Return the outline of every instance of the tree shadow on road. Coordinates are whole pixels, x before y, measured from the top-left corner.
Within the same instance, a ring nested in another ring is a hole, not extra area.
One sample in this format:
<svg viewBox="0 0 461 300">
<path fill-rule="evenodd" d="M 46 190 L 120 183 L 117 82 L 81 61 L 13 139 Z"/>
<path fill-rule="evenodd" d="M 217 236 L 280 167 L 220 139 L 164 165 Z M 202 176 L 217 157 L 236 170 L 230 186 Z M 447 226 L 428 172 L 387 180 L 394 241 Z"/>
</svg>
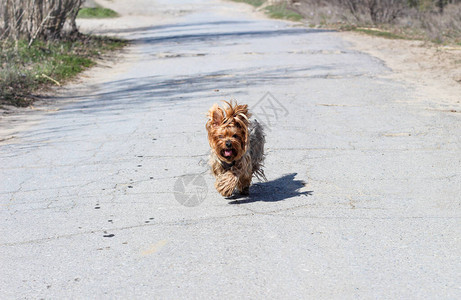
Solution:
<svg viewBox="0 0 461 300">
<path fill-rule="evenodd" d="M 186 76 L 170 78 L 159 78 L 159 76 L 150 76 L 142 78 L 132 78 L 110 81 L 100 86 L 84 86 L 80 93 L 75 87 L 72 99 L 79 100 L 72 105 L 62 109 L 61 113 L 72 113 L 76 110 L 89 114 L 100 112 L 108 113 L 121 112 L 125 113 L 127 109 L 143 109 L 141 105 L 148 105 L 154 101 L 159 105 L 173 105 L 179 101 L 183 102 L 189 100 L 211 98 L 216 98 L 215 93 L 209 93 L 215 88 L 226 90 L 234 88 L 241 84 L 254 87 L 270 84 L 274 86 L 280 81 L 286 82 L 300 78 L 306 78 L 306 73 L 321 73 L 310 77 L 317 78 L 330 75 L 333 67 L 317 65 L 309 68 L 291 67 L 245 68 L 224 70 L 216 72 L 212 72 L 191 76 Z M 55 99 L 63 101 L 68 98 L 68 95 L 52 97 Z M 233 95 L 237 97 L 244 92 L 239 89 Z"/>
<path fill-rule="evenodd" d="M 288 29 L 264 30 L 244 30 L 229 32 L 213 32 L 170 35 L 168 36 L 161 36 L 143 37 L 133 41 L 141 42 L 144 44 L 161 44 L 162 46 L 173 45 L 176 47 L 181 46 L 184 44 L 189 45 L 196 43 L 208 43 L 212 41 L 220 41 L 222 42 L 234 39 L 246 39 L 244 38 L 258 39 L 293 35 L 300 36 L 306 34 L 314 34 L 318 33 L 333 32 L 330 30 L 308 29 L 304 28 L 286 28 Z M 213 45 L 209 45 L 211 48 Z"/>
<path fill-rule="evenodd" d="M 176 23 L 160 25 L 146 26 L 142 27 L 124 28 L 124 27 L 109 29 L 98 29 L 96 34 L 118 33 L 116 34 L 125 33 L 136 34 L 149 32 L 150 34 L 159 32 L 161 33 L 170 32 L 174 32 L 175 29 L 181 29 L 186 28 L 190 30 L 193 29 L 197 29 L 197 27 L 208 27 L 206 26 L 214 27 L 226 25 L 232 25 L 230 26 L 241 25 L 245 25 L 250 24 L 256 22 L 250 21 L 221 20 L 221 21 L 200 22 L 184 23 Z"/>
<path fill-rule="evenodd" d="M 275 38 L 297 40 L 313 34 L 324 34 L 327 30 L 296 28 L 276 28 L 263 26 L 261 30 L 254 30 L 243 21 L 221 21 L 219 22 L 174 24 L 137 28 L 142 35 L 133 37 L 131 41 L 143 44 L 141 59 L 147 63 L 145 65 L 135 60 L 136 69 L 131 71 L 131 77 L 115 77 L 110 80 L 92 85 L 87 84 L 72 90 L 72 105 L 61 109 L 61 113 L 78 111 L 85 114 L 101 113 L 108 114 L 120 113 L 125 114 L 127 109 L 145 110 L 144 104 L 149 108 L 154 101 L 157 105 L 174 105 L 178 102 L 216 97 L 216 93 L 211 91 L 234 89 L 232 96 L 238 97 L 244 95 L 247 87 L 284 85 L 297 79 L 316 78 L 328 78 L 334 75 L 338 75 L 336 66 L 322 62 L 306 67 L 273 63 L 262 66 L 256 66 L 224 63 L 213 69 L 201 68 L 207 61 L 207 56 L 214 63 L 221 64 L 219 59 L 216 63 L 213 59 L 230 45 L 244 47 L 239 52 L 247 50 L 243 55 L 254 58 L 259 56 L 251 48 L 252 43 L 260 44 L 268 39 Z M 159 70 L 153 74 L 142 69 L 152 61 L 162 62 L 164 67 L 173 71 Z M 54 101 L 65 101 L 69 99 L 69 94 L 53 97 Z M 174 66 L 182 65 L 187 72 L 178 72 Z M 201 56 L 203 63 L 199 64 L 195 61 Z M 191 31 L 175 30 L 187 28 L 191 27 Z M 280 55 L 264 50 L 269 55 Z M 211 27 L 205 32 L 202 27 Z M 295 53 L 287 53 L 287 55 L 300 55 Z M 211 50 L 215 46 L 219 50 Z"/>
<path fill-rule="evenodd" d="M 299 196 L 309 196 L 313 194 L 313 191 L 300 192 L 299 190 L 307 184 L 303 181 L 294 179 L 297 173 L 290 173 L 274 180 L 253 184 L 250 188 L 250 196 L 245 196 L 237 195 L 228 199 L 233 200 L 228 204 L 246 204 L 260 201 L 265 202 L 276 202 Z"/>
</svg>

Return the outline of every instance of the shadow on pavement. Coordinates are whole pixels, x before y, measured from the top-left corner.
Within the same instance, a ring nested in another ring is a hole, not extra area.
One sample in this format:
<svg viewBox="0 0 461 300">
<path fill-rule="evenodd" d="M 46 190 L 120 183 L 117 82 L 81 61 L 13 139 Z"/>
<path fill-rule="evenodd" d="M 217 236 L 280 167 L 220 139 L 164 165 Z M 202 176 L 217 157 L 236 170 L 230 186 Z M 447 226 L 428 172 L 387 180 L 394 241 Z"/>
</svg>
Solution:
<svg viewBox="0 0 461 300">
<path fill-rule="evenodd" d="M 146 37 L 132 40 L 139 41 L 145 44 L 161 44 L 164 46 L 169 43 L 174 43 L 174 45 L 186 44 L 191 46 L 191 43 L 204 43 L 219 39 L 220 41 L 232 39 L 253 38 L 265 38 L 278 37 L 292 35 L 300 36 L 306 34 L 332 32 L 331 30 L 307 29 L 303 28 L 299 29 L 290 28 L 286 29 L 269 30 L 253 31 L 249 31 L 217 32 L 205 33 L 187 34 L 163 36 L 151 37 Z"/>
<path fill-rule="evenodd" d="M 153 76 L 141 78 L 131 78 L 106 82 L 102 91 L 95 86 L 90 94 L 86 86 L 81 95 L 73 94 L 73 99 L 80 100 L 71 107 L 64 109 L 71 114 L 75 109 L 90 113 L 101 111 L 108 113 L 115 111 L 121 111 L 144 104 L 153 102 L 160 103 L 169 103 L 177 101 L 186 101 L 190 99 L 216 98 L 216 94 L 211 91 L 217 88 L 224 90 L 233 88 L 242 84 L 242 91 L 236 91 L 233 96 L 238 96 L 247 86 L 274 85 L 281 80 L 285 81 L 305 77 L 306 72 L 315 72 L 320 74 L 310 77 L 321 77 L 333 71 L 331 66 L 318 66 L 307 68 L 286 67 L 280 68 L 247 68 L 228 70 L 224 70 L 220 72 L 213 72 L 173 78 L 159 78 L 159 76 Z M 61 97 L 57 96 L 53 99 L 68 98 L 65 96 Z M 60 113 L 65 113 L 63 109 Z M 206 94 L 197 94 L 206 92 Z"/>
<path fill-rule="evenodd" d="M 196 65 L 192 60 L 188 60 L 189 64 L 183 68 L 191 68 L 194 72 L 179 74 L 171 72 L 161 76 L 163 71 L 159 70 L 159 75 L 149 76 L 137 76 L 137 70 L 133 77 L 110 81 L 92 86 L 86 85 L 81 92 L 76 90 L 72 98 L 79 101 L 70 106 L 66 107 L 67 112 L 72 113 L 79 110 L 83 113 L 88 114 L 101 111 L 105 113 L 123 112 L 128 108 L 137 108 L 142 104 L 147 104 L 153 102 L 169 103 L 191 99 L 217 97 L 213 90 L 225 90 L 238 87 L 240 89 L 234 92 L 234 96 L 238 96 L 249 86 L 268 85 L 272 86 L 281 80 L 292 80 L 298 78 L 305 78 L 307 73 L 317 77 L 327 76 L 335 71 L 333 66 L 326 66 L 322 63 L 308 68 L 292 66 L 279 66 L 224 68 L 219 71 L 207 72 L 206 68 L 193 69 Z M 181 52 L 184 46 L 186 50 L 196 46 L 202 49 L 208 49 L 216 46 L 223 47 L 222 42 L 229 42 L 244 43 L 248 40 L 288 36 L 301 37 L 305 35 L 327 32 L 327 30 L 296 28 L 288 28 L 261 30 L 251 30 L 251 26 L 245 26 L 246 21 L 221 21 L 219 22 L 174 24 L 126 29 L 135 32 L 146 33 L 138 37 L 134 36 L 131 40 L 144 45 L 155 44 L 155 47 L 146 47 L 142 48 L 144 58 L 148 62 L 152 60 L 173 60 L 166 67 L 180 64 L 185 62 L 181 58 L 188 57 L 190 51 Z M 213 58 L 213 52 L 203 51 L 196 56 L 211 56 L 202 60 L 205 64 Z M 191 32 L 179 33 L 174 30 L 182 27 L 186 28 L 191 27 L 196 29 Z M 212 32 L 201 32 L 196 30 L 197 26 L 212 27 Z M 159 49 L 172 55 L 171 57 L 158 57 Z M 68 98 L 68 94 L 61 97 L 53 97 L 53 99 Z M 237 29 L 234 25 L 241 25 L 246 27 Z M 222 24 L 225 28 L 214 28 Z M 164 29 L 172 30 L 164 33 Z"/>
<path fill-rule="evenodd" d="M 210 22 L 186 23 L 177 23 L 161 25 L 140 27 L 128 28 L 123 28 L 102 30 L 98 30 L 98 34 L 117 33 L 129 33 L 133 34 L 145 32 L 150 32 L 151 35 L 153 32 L 160 31 L 163 33 L 177 29 L 186 28 L 192 28 L 212 26 L 214 27 L 218 26 L 229 25 L 240 25 L 244 24 L 255 23 L 250 21 L 214 21 Z"/>
<path fill-rule="evenodd" d="M 250 194 L 247 198 L 237 199 L 242 196 L 237 195 L 237 196 L 229 199 L 234 200 L 228 203 L 231 204 L 244 204 L 251 203 L 259 201 L 266 202 L 276 202 L 285 200 L 290 198 L 304 195 L 305 196 L 309 196 L 313 194 L 313 191 L 300 192 L 299 189 L 303 188 L 307 184 L 303 181 L 294 179 L 297 173 L 291 173 L 283 176 L 274 180 L 254 184 L 250 188 Z"/>
</svg>

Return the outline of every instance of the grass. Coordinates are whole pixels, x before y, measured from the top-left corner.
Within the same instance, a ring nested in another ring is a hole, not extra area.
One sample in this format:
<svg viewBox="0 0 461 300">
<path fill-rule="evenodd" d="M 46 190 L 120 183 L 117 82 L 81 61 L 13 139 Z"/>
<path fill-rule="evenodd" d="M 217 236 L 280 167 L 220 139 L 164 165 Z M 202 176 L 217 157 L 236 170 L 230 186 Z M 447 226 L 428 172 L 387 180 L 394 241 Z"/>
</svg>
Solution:
<svg viewBox="0 0 461 300">
<path fill-rule="evenodd" d="M 406 37 L 390 32 L 377 29 L 361 28 L 354 28 L 351 30 L 363 33 L 374 36 L 390 39 L 409 39 L 409 37 Z"/>
<path fill-rule="evenodd" d="M 278 4 L 280 5 L 275 5 L 267 6 L 265 9 L 267 15 L 272 18 L 289 20 L 294 21 L 299 21 L 304 18 L 301 15 L 294 11 L 287 8 L 286 4 Z"/>
<path fill-rule="evenodd" d="M 0 66 L 0 105 L 29 106 L 37 97 L 33 95 L 45 89 L 51 85 L 60 85 L 64 82 L 74 77 L 79 73 L 95 64 L 95 59 L 99 58 L 103 53 L 121 48 L 128 43 L 123 40 L 99 37 L 93 37 L 81 35 L 77 40 L 53 40 L 45 42 L 37 40 L 29 48 L 27 40 L 19 40 L 18 42 L 8 41 L 4 41 L 0 51 L 0 61 L 2 62 Z"/>
<path fill-rule="evenodd" d="M 286 4 L 274 4 L 276 5 L 272 5 L 265 7 L 265 12 L 268 16 L 272 18 L 289 20 L 296 21 L 303 19 L 301 15 L 294 11 L 288 8 Z M 240 2 L 249 4 L 255 7 L 259 7 L 263 5 L 266 1 L 264 0 L 231 0 L 235 2 Z"/>
<path fill-rule="evenodd" d="M 233 0 L 231 1 L 237 2 L 246 3 L 251 5 L 255 7 L 258 7 L 262 5 L 263 3 L 264 5 L 265 0 Z"/>
<path fill-rule="evenodd" d="M 442 15 L 434 5 L 435 1 L 426 1 L 424 2 L 432 7 L 422 9 L 418 7 L 406 5 L 409 1 L 401 1 L 402 11 L 394 10 L 395 5 L 388 5 L 390 1 L 380 1 L 376 2 L 383 16 L 393 16 L 391 20 L 373 21 L 368 9 L 365 9 L 368 2 L 364 0 L 358 0 L 354 2 L 359 6 L 354 12 L 346 5 L 347 1 L 328 1 L 304 0 L 297 2 L 296 9 L 303 16 L 310 27 L 358 31 L 370 35 L 391 39 L 421 40 L 444 45 L 458 45 L 461 41 L 461 17 L 461 3 L 458 1 L 454 3 L 447 5 Z M 418 0 L 411 1 L 416 3 L 421 2 Z M 378 30 L 370 30 L 369 26 Z"/>
<path fill-rule="evenodd" d="M 297 21 L 303 20 L 313 28 L 326 28 L 340 30 L 348 30 L 360 32 L 369 35 L 390 39 L 423 40 L 443 45 L 461 45 L 461 33 L 459 29 L 461 25 L 461 3 L 457 2 L 447 5 L 442 15 L 433 7 L 434 1 L 426 1 L 432 8 L 422 9 L 406 5 L 399 16 L 391 6 L 386 6 L 386 2 L 382 2 L 380 9 L 384 11 L 383 16 L 394 13 L 395 17 L 391 22 L 387 21 L 373 23 L 369 14 L 361 11 L 360 9 L 355 12 L 350 11 L 342 1 L 330 1 L 306 0 L 298 1 L 296 6 L 290 7 L 287 3 L 264 6 L 269 1 L 259 0 L 231 0 L 235 2 L 242 2 L 261 8 L 269 17 Z M 356 2 L 363 6 L 368 3 L 363 0 Z M 367 28 L 371 26 L 376 28 Z"/>
<path fill-rule="evenodd" d="M 80 18 L 114 18 L 119 16 L 118 13 L 108 8 L 98 7 L 94 7 L 96 8 L 81 8 L 78 13 L 77 17 Z"/>
</svg>

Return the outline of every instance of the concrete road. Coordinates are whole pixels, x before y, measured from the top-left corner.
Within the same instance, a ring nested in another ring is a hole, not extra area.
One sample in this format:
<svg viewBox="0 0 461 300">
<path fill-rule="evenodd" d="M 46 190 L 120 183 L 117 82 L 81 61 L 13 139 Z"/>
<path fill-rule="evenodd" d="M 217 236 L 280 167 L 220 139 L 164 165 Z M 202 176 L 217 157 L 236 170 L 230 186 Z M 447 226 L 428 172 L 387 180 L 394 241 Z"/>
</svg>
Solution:
<svg viewBox="0 0 461 300">
<path fill-rule="evenodd" d="M 186 298 L 372 298 L 387 299 L 404 298 L 461 299 L 460 116 L 435 104 L 444 100 L 426 98 L 411 86 L 393 79 L 392 72 L 380 60 L 352 50 L 336 33 L 302 27 L 297 24 L 256 17 L 240 4 L 207 0 L 163 1 L 146 6 L 130 5 L 140 13 L 169 15 L 162 24 L 115 30 L 135 41 L 120 68 L 106 69 L 97 81 L 90 77 L 61 96 L 53 112 L 40 112 L 37 123 L 1 144 L 0 197 L 0 298 L 60 299 L 65 298 L 97 299 Z M 224 199 L 213 189 L 213 180 L 205 163 L 209 148 L 204 127 L 206 110 L 215 102 L 232 97 L 251 106 L 256 117 L 267 125 L 267 181 L 253 184 L 249 198 Z"/>
</svg>

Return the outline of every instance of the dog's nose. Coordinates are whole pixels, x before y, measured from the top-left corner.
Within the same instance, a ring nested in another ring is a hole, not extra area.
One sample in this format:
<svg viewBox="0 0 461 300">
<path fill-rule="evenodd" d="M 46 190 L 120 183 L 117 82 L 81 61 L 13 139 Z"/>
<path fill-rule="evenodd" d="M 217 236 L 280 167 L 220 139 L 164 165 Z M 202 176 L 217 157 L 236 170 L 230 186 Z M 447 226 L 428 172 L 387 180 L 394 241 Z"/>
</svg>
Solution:
<svg viewBox="0 0 461 300">
<path fill-rule="evenodd" d="M 229 140 L 227 140 L 225 144 L 227 148 L 228 146 L 228 148 L 232 147 L 232 142 Z"/>
</svg>

